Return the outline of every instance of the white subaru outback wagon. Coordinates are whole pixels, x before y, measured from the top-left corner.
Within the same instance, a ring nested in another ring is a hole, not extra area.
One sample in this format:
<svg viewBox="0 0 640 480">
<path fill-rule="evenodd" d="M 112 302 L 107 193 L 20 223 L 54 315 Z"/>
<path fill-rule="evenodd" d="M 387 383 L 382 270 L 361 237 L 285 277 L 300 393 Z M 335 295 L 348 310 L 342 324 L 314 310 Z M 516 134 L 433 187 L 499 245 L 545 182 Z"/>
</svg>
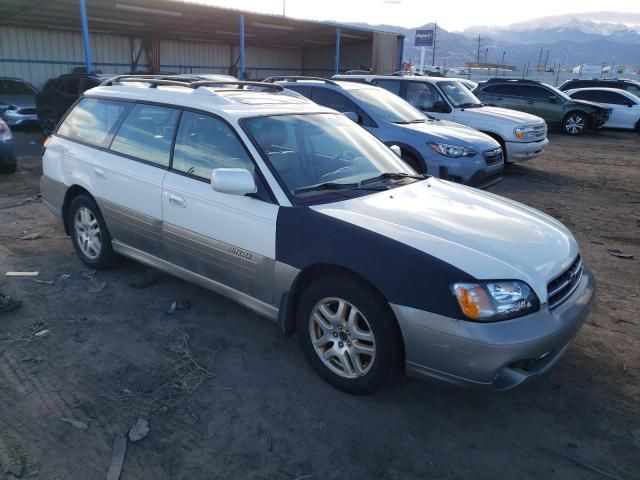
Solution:
<svg viewBox="0 0 640 480">
<path fill-rule="evenodd" d="M 416 174 L 384 144 L 342 114 L 307 101 L 274 84 L 153 77 L 117 77 L 85 93 L 67 114 L 47 143 L 43 159 L 42 196 L 52 211 L 61 216 L 80 259 L 91 268 L 107 268 L 120 254 L 215 291 L 277 322 L 286 335 L 297 331 L 305 355 L 320 376 L 339 389 L 355 394 L 373 393 L 403 367 L 409 374 L 468 385 L 489 385 L 506 390 L 548 369 L 565 353 L 590 311 L 595 289 L 594 278 L 581 259 L 575 238 L 561 223 L 536 210 L 483 191 Z"/>
</svg>

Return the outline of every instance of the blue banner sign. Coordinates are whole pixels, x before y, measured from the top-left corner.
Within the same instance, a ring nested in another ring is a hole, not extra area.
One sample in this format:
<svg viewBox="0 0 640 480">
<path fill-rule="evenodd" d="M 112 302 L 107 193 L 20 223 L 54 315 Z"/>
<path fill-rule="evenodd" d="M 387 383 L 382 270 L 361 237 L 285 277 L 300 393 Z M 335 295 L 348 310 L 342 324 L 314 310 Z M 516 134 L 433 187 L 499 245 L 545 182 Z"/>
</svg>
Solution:
<svg viewBox="0 0 640 480">
<path fill-rule="evenodd" d="M 415 37 L 415 46 L 423 46 L 432 47 L 433 45 L 434 31 L 431 29 L 427 30 L 416 30 Z"/>
</svg>

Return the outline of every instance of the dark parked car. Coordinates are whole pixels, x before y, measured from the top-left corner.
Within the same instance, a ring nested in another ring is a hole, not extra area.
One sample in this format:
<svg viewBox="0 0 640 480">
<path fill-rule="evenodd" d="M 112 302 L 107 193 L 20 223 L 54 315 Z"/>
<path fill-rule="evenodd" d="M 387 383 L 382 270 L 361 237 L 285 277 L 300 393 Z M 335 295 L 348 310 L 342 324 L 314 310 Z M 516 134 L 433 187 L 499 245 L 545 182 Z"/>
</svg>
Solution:
<svg viewBox="0 0 640 480">
<path fill-rule="evenodd" d="M 540 82 L 529 80 L 495 78 L 482 83 L 472 92 L 485 104 L 517 110 L 536 115 L 544 119 L 550 127 L 560 127 L 563 132 L 569 135 L 580 135 L 588 129 L 599 129 L 607 122 L 611 113 L 611 109 L 597 103 L 573 99 L 554 87 Z"/>
<path fill-rule="evenodd" d="M 7 173 L 15 173 L 17 165 L 11 130 L 5 122 L 0 117 L 0 174 Z"/>
<path fill-rule="evenodd" d="M 36 96 L 37 118 L 45 134 L 49 134 L 53 132 L 58 122 L 65 113 L 84 91 L 99 85 L 105 80 L 114 75 L 90 74 L 65 74 L 47 81 L 40 92 Z"/>
<path fill-rule="evenodd" d="M 35 96 L 38 90 L 27 82 L 18 78 L 4 77 L 0 77 L 0 115 L 9 126 L 16 126 L 36 122 Z"/>
<path fill-rule="evenodd" d="M 591 88 L 595 87 L 600 88 L 612 88 L 625 90 L 634 95 L 640 97 L 640 81 L 625 79 L 610 78 L 612 79 L 574 79 L 568 80 L 558 87 L 562 91 L 566 91 L 581 88 Z"/>
</svg>

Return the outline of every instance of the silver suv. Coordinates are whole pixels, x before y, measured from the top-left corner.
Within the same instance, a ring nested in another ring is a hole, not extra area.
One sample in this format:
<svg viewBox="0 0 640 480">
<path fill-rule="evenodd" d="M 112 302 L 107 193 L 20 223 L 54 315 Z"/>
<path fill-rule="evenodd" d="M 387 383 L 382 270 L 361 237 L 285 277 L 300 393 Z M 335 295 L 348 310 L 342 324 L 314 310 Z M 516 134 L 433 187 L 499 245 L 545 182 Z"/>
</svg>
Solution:
<svg viewBox="0 0 640 480">
<path fill-rule="evenodd" d="M 486 188 L 500 181 L 504 167 L 503 155 L 499 143 L 487 135 L 459 124 L 434 119 L 417 110 L 406 102 L 381 88 L 349 82 L 337 82 L 320 77 L 270 77 L 264 82 L 277 82 L 287 88 L 303 95 L 316 103 L 353 116 L 357 123 L 386 144 L 400 147 L 402 158 L 416 171 L 475 187 Z"/>
</svg>

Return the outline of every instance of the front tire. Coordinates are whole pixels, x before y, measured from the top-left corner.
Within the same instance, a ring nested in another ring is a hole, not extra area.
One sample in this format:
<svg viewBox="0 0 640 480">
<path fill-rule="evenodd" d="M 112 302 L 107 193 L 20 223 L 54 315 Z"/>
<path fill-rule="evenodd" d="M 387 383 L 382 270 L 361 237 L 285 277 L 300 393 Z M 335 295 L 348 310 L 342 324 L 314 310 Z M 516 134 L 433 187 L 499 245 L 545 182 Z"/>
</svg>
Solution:
<svg viewBox="0 0 640 480">
<path fill-rule="evenodd" d="M 562 128 L 564 133 L 571 136 L 577 136 L 581 135 L 586 131 L 588 124 L 588 120 L 585 114 L 578 112 L 572 112 L 567 114 L 562 123 Z"/>
<path fill-rule="evenodd" d="M 373 393 L 394 377 L 400 368 L 402 356 L 402 342 L 398 326 L 388 305 L 373 288 L 348 275 L 330 275 L 316 280 L 302 293 L 297 310 L 297 325 L 298 337 L 306 357 L 318 374 L 326 381 L 341 391 L 355 395 L 363 395 Z"/>
<path fill-rule="evenodd" d="M 98 270 L 112 267 L 117 263 L 118 257 L 112 248 L 110 235 L 100 211 L 96 203 L 89 195 L 81 194 L 73 199 L 69 208 L 68 217 L 68 224 L 75 251 L 82 262 L 90 268 Z"/>
</svg>

